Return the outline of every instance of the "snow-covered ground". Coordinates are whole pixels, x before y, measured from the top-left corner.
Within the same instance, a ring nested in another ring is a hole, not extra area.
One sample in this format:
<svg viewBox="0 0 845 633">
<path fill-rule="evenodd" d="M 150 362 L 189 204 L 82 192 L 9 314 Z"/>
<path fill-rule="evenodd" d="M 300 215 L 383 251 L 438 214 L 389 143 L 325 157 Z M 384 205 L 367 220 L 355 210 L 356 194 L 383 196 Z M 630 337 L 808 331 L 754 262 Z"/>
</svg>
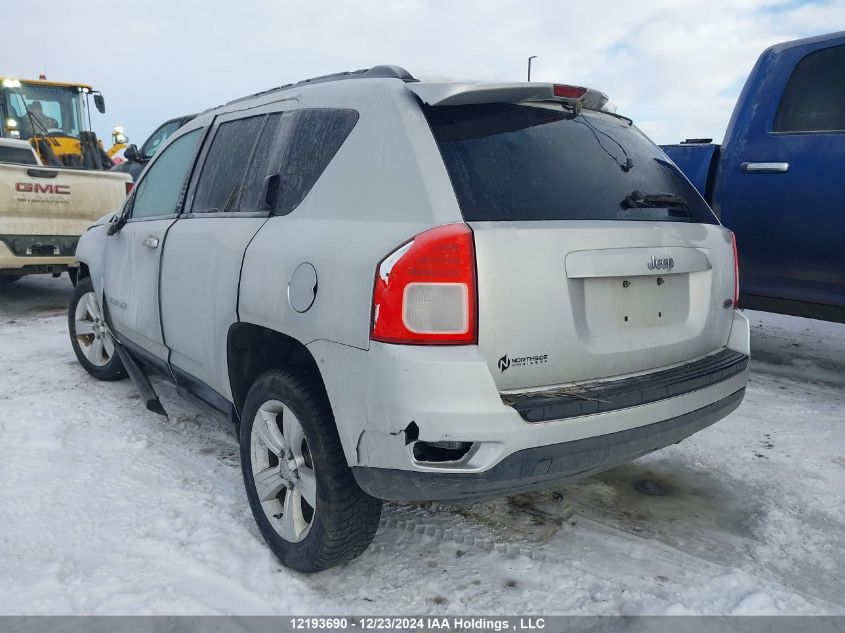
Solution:
<svg viewBox="0 0 845 633">
<path fill-rule="evenodd" d="M 615 470 L 557 490 L 460 507 L 388 505 L 372 548 L 352 563 L 319 575 L 303 576 L 286 570 L 273 559 L 255 529 L 242 489 L 236 444 L 225 421 L 193 407 L 164 384 L 159 387 L 169 420 L 144 411 L 130 382 L 96 383 L 77 364 L 67 339 L 65 310 L 71 285 L 63 279 L 26 279 L 0 292 L 0 614 L 412 613 L 567 613 L 590 614 L 737 613 L 845 613 L 845 326 L 752 312 L 753 374 L 744 405 L 730 417 L 682 443 Z"/>
</svg>

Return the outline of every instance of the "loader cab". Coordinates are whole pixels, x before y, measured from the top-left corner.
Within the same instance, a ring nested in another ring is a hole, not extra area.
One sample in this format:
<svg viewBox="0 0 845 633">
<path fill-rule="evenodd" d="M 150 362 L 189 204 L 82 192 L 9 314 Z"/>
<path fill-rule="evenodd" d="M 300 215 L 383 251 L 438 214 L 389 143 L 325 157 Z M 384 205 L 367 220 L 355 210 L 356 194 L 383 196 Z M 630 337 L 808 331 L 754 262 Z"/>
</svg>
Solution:
<svg viewBox="0 0 845 633">
<path fill-rule="evenodd" d="M 103 168 L 103 161 L 95 147 L 88 154 L 97 153 L 100 160 L 86 159 L 86 150 L 83 145 L 94 140 L 90 124 L 92 103 L 101 112 L 106 111 L 102 96 L 87 85 L 52 82 L 44 80 L 24 80 L 0 77 L 0 137 L 30 141 L 44 164 L 64 167 Z"/>
</svg>

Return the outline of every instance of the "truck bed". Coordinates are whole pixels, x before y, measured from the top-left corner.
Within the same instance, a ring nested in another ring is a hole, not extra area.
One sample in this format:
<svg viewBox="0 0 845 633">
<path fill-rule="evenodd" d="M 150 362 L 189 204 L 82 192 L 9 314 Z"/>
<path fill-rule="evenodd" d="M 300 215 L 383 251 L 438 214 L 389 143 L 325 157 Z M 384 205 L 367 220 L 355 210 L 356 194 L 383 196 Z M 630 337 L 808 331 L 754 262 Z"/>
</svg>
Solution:
<svg viewBox="0 0 845 633">
<path fill-rule="evenodd" d="M 127 174 L 0 163 L 0 274 L 12 275 L 60 272 L 73 264 L 76 247 L 79 238 L 95 220 L 121 207 L 131 180 Z"/>
</svg>

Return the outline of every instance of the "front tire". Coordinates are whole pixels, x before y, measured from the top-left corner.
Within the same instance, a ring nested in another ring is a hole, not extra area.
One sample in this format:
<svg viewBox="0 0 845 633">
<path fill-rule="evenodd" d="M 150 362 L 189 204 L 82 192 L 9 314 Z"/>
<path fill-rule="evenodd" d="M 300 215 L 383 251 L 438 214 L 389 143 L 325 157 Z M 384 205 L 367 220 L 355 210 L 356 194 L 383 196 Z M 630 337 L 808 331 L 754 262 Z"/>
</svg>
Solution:
<svg viewBox="0 0 845 633">
<path fill-rule="evenodd" d="M 381 501 L 370 497 L 359 488 L 346 461 L 325 389 L 317 372 L 306 367 L 296 370 L 270 370 L 261 375 L 253 385 L 245 402 L 240 433 L 241 462 L 247 497 L 259 530 L 272 551 L 285 566 L 300 572 L 310 573 L 325 570 L 358 556 L 369 546 L 377 529 L 381 511 Z"/>
<path fill-rule="evenodd" d="M 78 281 L 72 296 L 68 312 L 68 326 L 72 346 L 78 361 L 89 374 L 101 381 L 111 381 L 120 380 L 128 376 L 115 348 L 115 344 L 107 325 L 90 277 Z"/>
</svg>

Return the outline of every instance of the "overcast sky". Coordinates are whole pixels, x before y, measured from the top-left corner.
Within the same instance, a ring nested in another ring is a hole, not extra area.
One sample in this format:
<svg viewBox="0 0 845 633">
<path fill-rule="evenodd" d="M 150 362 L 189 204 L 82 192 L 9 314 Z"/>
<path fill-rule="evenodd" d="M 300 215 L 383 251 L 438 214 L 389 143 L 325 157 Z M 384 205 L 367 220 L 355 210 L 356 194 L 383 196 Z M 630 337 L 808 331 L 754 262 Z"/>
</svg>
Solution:
<svg viewBox="0 0 845 633">
<path fill-rule="evenodd" d="M 388 63 L 399 64 L 419 78 L 449 78 L 488 81 L 525 81 L 527 56 L 536 54 L 532 79 L 587 85 L 602 90 L 656 142 L 675 142 L 687 137 L 712 137 L 720 142 L 740 88 L 760 52 L 769 45 L 791 39 L 845 29 L 845 0 L 807 2 L 791 0 L 619 1 L 388 0 L 326 1 L 145 0 L 133 2 L 109 0 L 4 2 L 2 36 L 0 40 L 0 74 L 34 78 L 43 70 L 51 80 L 88 82 L 105 93 L 107 115 L 96 115 L 95 130 L 107 138 L 113 124 L 123 124 L 132 141 L 140 144 L 161 121 L 188 112 L 196 112 L 240 96 L 312 76 Z"/>
</svg>

